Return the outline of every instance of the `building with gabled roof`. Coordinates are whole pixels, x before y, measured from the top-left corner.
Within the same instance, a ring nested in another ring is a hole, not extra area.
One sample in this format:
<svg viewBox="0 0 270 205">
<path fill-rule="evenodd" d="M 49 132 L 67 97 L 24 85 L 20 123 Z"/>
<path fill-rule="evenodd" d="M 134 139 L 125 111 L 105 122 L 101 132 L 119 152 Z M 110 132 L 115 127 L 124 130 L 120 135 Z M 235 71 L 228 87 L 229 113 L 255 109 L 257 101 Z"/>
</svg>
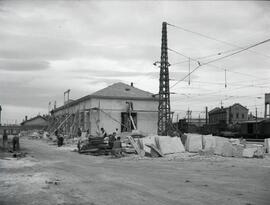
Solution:
<svg viewBox="0 0 270 205">
<path fill-rule="evenodd" d="M 238 103 L 236 103 L 231 106 L 227 107 L 226 108 L 222 107 L 221 108 L 217 107 L 210 111 L 209 112 L 209 124 L 236 124 L 248 120 L 248 109 L 242 105 Z"/>
<path fill-rule="evenodd" d="M 47 127 L 48 125 L 48 119 L 40 115 L 38 115 L 32 118 L 28 119 L 27 120 L 27 116 L 26 116 L 24 121 L 21 124 L 21 125 L 23 128 L 34 129 L 42 129 Z"/>
<path fill-rule="evenodd" d="M 159 99 L 152 93 L 134 87 L 132 83 L 129 85 L 119 82 L 102 89 L 91 94 L 70 102 L 51 111 L 53 117 L 58 118 L 58 122 L 66 120 L 62 128 L 68 133 L 76 134 L 76 130 L 79 128 L 84 131 L 89 130 L 90 134 L 95 135 L 100 129 L 102 127 L 109 133 L 113 133 L 117 129 L 120 131 L 130 131 L 135 128 L 143 132 L 157 134 L 158 108 L 158 103 Z M 129 117 L 132 116 L 132 119 Z"/>
</svg>

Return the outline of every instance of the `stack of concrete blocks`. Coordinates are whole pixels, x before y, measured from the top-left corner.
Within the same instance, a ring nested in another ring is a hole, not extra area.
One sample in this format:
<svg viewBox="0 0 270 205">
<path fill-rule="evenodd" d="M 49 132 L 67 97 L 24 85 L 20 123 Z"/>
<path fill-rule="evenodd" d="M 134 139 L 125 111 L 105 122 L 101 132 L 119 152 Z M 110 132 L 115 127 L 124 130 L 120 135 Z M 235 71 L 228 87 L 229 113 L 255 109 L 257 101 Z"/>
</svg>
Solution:
<svg viewBox="0 0 270 205">
<path fill-rule="evenodd" d="M 197 134 L 193 134 L 187 133 L 189 134 L 185 134 L 187 135 L 187 139 L 185 145 L 186 150 L 189 152 L 200 152 L 198 151 L 202 150 L 202 135 Z"/>
<path fill-rule="evenodd" d="M 157 136 L 156 138 L 156 142 L 157 146 L 164 155 L 169 154 L 185 152 L 185 149 L 182 143 L 180 138 L 179 137 L 161 136 Z"/>
<path fill-rule="evenodd" d="M 265 147 L 265 151 L 266 153 L 270 153 L 270 138 L 266 138 L 264 142 Z"/>
</svg>

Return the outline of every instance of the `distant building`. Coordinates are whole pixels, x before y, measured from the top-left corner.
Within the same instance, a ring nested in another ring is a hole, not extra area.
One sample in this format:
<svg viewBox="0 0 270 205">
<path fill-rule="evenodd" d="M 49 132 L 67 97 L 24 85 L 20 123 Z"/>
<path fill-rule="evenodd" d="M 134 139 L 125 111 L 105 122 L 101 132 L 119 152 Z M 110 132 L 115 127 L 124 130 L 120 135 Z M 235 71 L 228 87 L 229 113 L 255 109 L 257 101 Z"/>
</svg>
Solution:
<svg viewBox="0 0 270 205">
<path fill-rule="evenodd" d="M 251 120 L 243 122 L 240 123 L 240 135 L 246 138 L 268 138 L 270 134 L 270 119 L 258 119 L 256 120 Z"/>
<path fill-rule="evenodd" d="M 44 117 L 39 115 L 30 119 L 27 119 L 27 115 L 25 119 L 21 124 L 22 128 L 31 129 L 42 129 L 47 127 L 48 125 L 48 120 Z"/>
<path fill-rule="evenodd" d="M 238 103 L 236 103 L 231 106 L 224 108 L 223 107 L 219 108 L 217 107 L 210 111 L 209 112 L 209 124 L 225 124 L 223 125 L 236 124 L 248 120 L 248 109 L 240 104 Z"/>
</svg>

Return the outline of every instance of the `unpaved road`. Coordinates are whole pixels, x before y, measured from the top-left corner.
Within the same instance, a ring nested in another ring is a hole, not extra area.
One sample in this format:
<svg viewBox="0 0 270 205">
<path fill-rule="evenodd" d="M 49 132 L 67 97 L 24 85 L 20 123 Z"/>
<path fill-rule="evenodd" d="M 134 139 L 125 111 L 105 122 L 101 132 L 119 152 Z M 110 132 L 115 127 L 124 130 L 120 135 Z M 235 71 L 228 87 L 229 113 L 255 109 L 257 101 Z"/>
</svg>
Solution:
<svg viewBox="0 0 270 205">
<path fill-rule="evenodd" d="M 129 205 L 145 204 L 149 205 L 184 204 L 196 205 L 201 204 L 211 204 L 216 205 L 227 204 L 234 205 L 241 204 L 246 205 L 254 204 L 258 205 L 262 204 L 266 205 L 270 204 L 270 157 L 268 156 L 264 159 L 242 159 L 215 157 L 181 157 L 161 159 L 148 159 L 136 160 L 131 157 L 120 159 L 113 159 L 109 157 L 98 157 L 82 155 L 49 145 L 43 141 L 23 139 L 20 144 L 29 152 L 28 157 L 19 159 L 6 159 L 0 158 L 0 205 L 29 205 L 33 204 L 40 205 L 54 205 L 59 204 L 64 205 L 101 205 L 105 204 L 112 205 Z M 59 182 L 56 184 L 49 183 L 55 181 Z"/>
</svg>

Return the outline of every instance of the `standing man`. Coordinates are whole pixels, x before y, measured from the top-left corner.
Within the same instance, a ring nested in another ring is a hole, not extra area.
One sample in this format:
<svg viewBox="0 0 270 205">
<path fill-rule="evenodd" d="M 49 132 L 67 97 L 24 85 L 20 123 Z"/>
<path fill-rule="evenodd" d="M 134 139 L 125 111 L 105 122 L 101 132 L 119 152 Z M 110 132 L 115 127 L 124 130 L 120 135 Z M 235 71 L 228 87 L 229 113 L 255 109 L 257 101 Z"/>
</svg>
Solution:
<svg viewBox="0 0 270 205">
<path fill-rule="evenodd" d="M 80 138 L 82 134 L 82 132 L 80 128 L 79 128 L 78 127 L 77 136 Z"/>
<path fill-rule="evenodd" d="M 109 148 L 112 149 L 114 144 L 114 142 L 116 139 L 116 132 L 115 132 L 111 135 L 109 135 L 109 140 L 108 145 L 109 143 Z"/>
<path fill-rule="evenodd" d="M 20 150 L 19 137 L 20 136 L 16 135 L 12 138 L 13 149 L 13 153 L 15 151 L 19 151 Z"/>
<path fill-rule="evenodd" d="M 5 129 L 4 128 L 3 139 L 3 146 L 4 150 L 7 148 L 8 136 Z"/>
<path fill-rule="evenodd" d="M 112 150 L 112 155 L 114 155 L 116 157 L 121 157 L 122 155 L 122 148 L 121 139 L 122 138 L 118 137 L 117 138 L 114 142 Z"/>
</svg>

